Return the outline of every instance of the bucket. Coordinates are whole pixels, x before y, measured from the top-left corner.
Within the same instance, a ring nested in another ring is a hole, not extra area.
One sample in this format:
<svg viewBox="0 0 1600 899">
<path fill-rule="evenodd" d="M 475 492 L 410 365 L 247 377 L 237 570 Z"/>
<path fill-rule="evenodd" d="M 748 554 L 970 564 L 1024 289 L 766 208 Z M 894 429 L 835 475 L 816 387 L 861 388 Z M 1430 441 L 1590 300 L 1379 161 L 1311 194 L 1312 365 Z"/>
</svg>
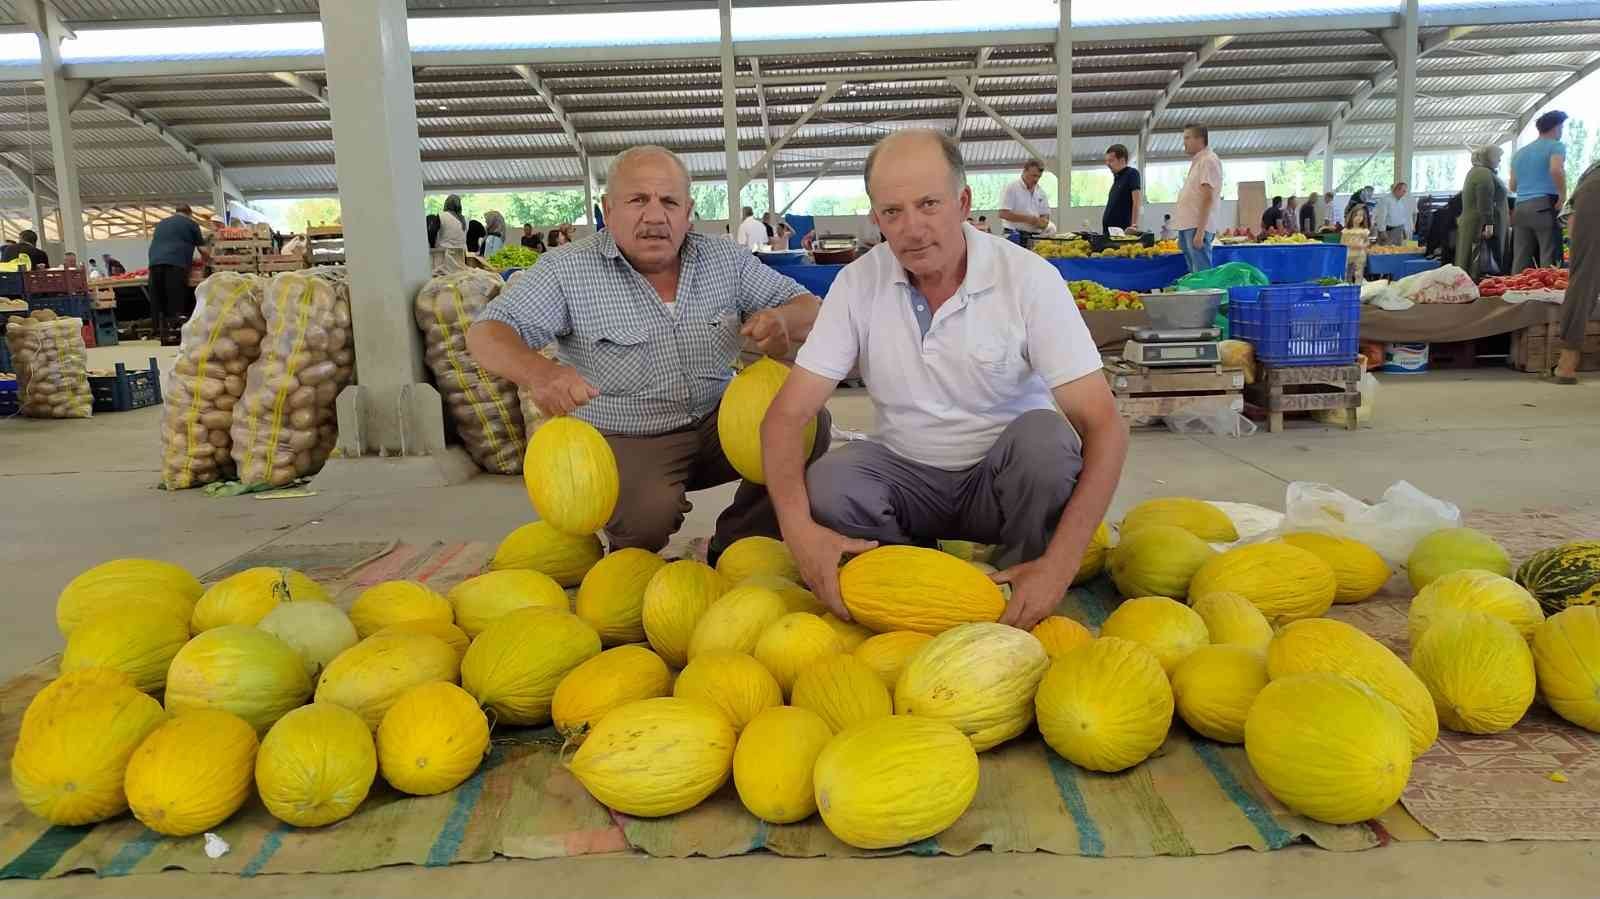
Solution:
<svg viewBox="0 0 1600 899">
<path fill-rule="evenodd" d="M 1379 370 L 1386 373 L 1407 374 L 1421 373 L 1428 371 L 1429 347 L 1428 343 L 1390 343 L 1385 345 L 1384 362 Z"/>
</svg>

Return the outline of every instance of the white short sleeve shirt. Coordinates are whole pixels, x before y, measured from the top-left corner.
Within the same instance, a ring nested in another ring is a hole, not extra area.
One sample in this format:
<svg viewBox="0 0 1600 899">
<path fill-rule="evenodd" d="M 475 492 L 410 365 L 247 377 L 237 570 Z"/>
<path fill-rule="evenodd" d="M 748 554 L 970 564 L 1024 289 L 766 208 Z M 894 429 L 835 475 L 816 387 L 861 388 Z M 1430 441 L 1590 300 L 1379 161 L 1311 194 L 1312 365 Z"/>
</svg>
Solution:
<svg viewBox="0 0 1600 899">
<path fill-rule="evenodd" d="M 968 270 L 962 288 L 936 311 L 924 336 L 913 304 L 924 301 L 886 243 L 841 270 L 797 359 L 798 366 L 827 379 L 842 380 L 858 363 L 878 418 L 878 439 L 899 456 L 941 469 L 959 471 L 979 463 L 1009 423 L 1027 411 L 1055 408 L 1050 390 L 1100 370 L 1101 357 L 1060 272 L 1035 253 L 965 225 Z"/>
<path fill-rule="evenodd" d="M 1035 216 L 1050 214 L 1051 210 L 1049 200 L 1041 186 L 1037 185 L 1030 191 L 1020 178 L 1008 185 L 1003 192 L 1001 208 L 1007 211 Z M 1005 228 L 1031 233 L 1036 233 L 1039 229 L 1027 224 L 1009 221 L 1004 221 Z"/>
</svg>

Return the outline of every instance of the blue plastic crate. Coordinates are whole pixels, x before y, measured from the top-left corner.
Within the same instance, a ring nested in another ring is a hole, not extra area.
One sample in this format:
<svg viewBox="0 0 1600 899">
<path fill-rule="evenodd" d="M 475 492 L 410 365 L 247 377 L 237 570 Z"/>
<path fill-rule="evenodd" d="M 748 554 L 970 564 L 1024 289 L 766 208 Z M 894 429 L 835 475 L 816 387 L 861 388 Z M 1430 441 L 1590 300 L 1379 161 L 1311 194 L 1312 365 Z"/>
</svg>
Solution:
<svg viewBox="0 0 1600 899">
<path fill-rule="evenodd" d="M 36 296 L 27 298 L 31 310 L 49 309 L 60 317 L 75 317 L 87 323 L 92 321 L 92 299 L 84 294 L 76 296 Z"/>
<path fill-rule="evenodd" d="M 14 379 L 0 379 L 0 418 L 13 416 L 18 414 L 20 410 L 20 403 L 19 382 Z"/>
<path fill-rule="evenodd" d="M 0 319 L 0 372 L 9 373 L 14 371 L 14 367 L 11 353 L 9 349 L 9 345 L 5 340 L 3 336 L 3 319 Z"/>
<path fill-rule="evenodd" d="M 1359 286 L 1286 285 L 1262 287 L 1238 287 L 1230 289 L 1229 320 L 1231 337 L 1251 342 L 1258 361 L 1274 366 L 1300 366 L 1346 364 L 1356 359 L 1359 343 L 1360 301 Z"/>
<path fill-rule="evenodd" d="M 100 347 L 114 346 L 119 344 L 115 308 L 94 308 L 91 313 L 93 321 L 95 337 L 95 346 Z"/>
<path fill-rule="evenodd" d="M 23 298 L 25 294 L 23 273 L 19 271 L 12 272 L 6 271 L 0 271 L 0 297 Z"/>
<path fill-rule="evenodd" d="M 128 411 L 161 404 L 163 400 L 157 360 L 150 356 L 148 369 L 144 371 L 128 371 L 123 363 L 115 364 L 115 374 L 110 376 L 90 376 L 88 379 L 93 399 L 93 409 L 95 413 Z"/>
</svg>

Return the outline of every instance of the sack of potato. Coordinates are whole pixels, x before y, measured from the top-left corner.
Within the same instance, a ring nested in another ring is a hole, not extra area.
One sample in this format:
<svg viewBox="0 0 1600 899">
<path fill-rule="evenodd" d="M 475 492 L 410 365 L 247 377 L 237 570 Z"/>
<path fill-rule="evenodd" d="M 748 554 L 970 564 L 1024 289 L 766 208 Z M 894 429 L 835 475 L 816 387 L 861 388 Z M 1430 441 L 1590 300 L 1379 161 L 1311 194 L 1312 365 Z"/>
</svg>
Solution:
<svg viewBox="0 0 1600 899">
<path fill-rule="evenodd" d="M 82 333 L 83 322 L 77 318 L 60 318 L 48 310 L 39 310 L 27 317 L 13 316 L 8 319 L 5 336 L 12 358 L 18 384 L 18 399 L 21 415 L 34 418 L 87 418 L 92 416 L 93 404 L 87 371 L 87 355 Z"/>
<path fill-rule="evenodd" d="M 219 271 L 206 279 L 196 289 L 196 309 L 182 329 L 180 346 L 169 376 L 162 417 L 162 479 L 167 490 L 184 489 L 234 477 L 231 430 L 236 405 L 244 393 L 248 366 L 259 356 L 266 326 L 260 305 L 266 280 L 258 275 Z"/>
<path fill-rule="evenodd" d="M 481 311 L 501 293 L 502 281 L 497 275 L 474 269 L 465 269 L 431 278 L 418 293 L 414 306 L 415 319 L 424 336 L 424 357 L 432 372 L 452 421 L 469 455 L 487 472 L 502 474 L 520 474 L 526 445 L 523 413 L 514 384 L 489 373 L 475 362 L 467 349 L 466 334 Z"/>
<path fill-rule="evenodd" d="M 247 486 L 283 486 L 319 471 L 337 443 L 335 402 L 339 392 L 354 379 L 354 356 L 348 295 L 344 283 L 311 270 L 276 274 L 266 285 L 260 308 L 265 326 L 260 355 L 248 368 L 243 395 L 235 408 L 231 426 L 232 454 L 239 481 Z"/>
</svg>

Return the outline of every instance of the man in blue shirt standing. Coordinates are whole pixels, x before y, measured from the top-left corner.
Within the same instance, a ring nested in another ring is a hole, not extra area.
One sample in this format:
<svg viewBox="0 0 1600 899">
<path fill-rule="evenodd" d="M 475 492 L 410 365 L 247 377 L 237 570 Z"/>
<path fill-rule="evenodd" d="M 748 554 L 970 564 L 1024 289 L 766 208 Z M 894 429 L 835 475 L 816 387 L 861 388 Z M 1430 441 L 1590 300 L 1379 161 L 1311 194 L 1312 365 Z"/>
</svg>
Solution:
<svg viewBox="0 0 1600 899">
<path fill-rule="evenodd" d="M 1559 231 L 1556 218 L 1566 199 L 1565 157 L 1566 149 L 1562 137 L 1566 113 L 1554 109 L 1541 115 L 1535 123 L 1540 137 L 1514 155 L 1508 186 L 1518 199 L 1512 214 L 1513 244 L 1513 274 L 1530 267 L 1554 265 L 1560 248 Z"/>
<path fill-rule="evenodd" d="M 173 214 L 156 224 L 148 254 L 150 297 L 157 338 L 164 347 L 179 344 L 179 330 L 184 319 L 192 313 L 195 302 L 194 292 L 189 283 L 190 268 L 196 250 L 200 250 L 202 262 L 209 256 L 203 249 L 205 240 L 188 204 L 178 204 Z"/>
</svg>

